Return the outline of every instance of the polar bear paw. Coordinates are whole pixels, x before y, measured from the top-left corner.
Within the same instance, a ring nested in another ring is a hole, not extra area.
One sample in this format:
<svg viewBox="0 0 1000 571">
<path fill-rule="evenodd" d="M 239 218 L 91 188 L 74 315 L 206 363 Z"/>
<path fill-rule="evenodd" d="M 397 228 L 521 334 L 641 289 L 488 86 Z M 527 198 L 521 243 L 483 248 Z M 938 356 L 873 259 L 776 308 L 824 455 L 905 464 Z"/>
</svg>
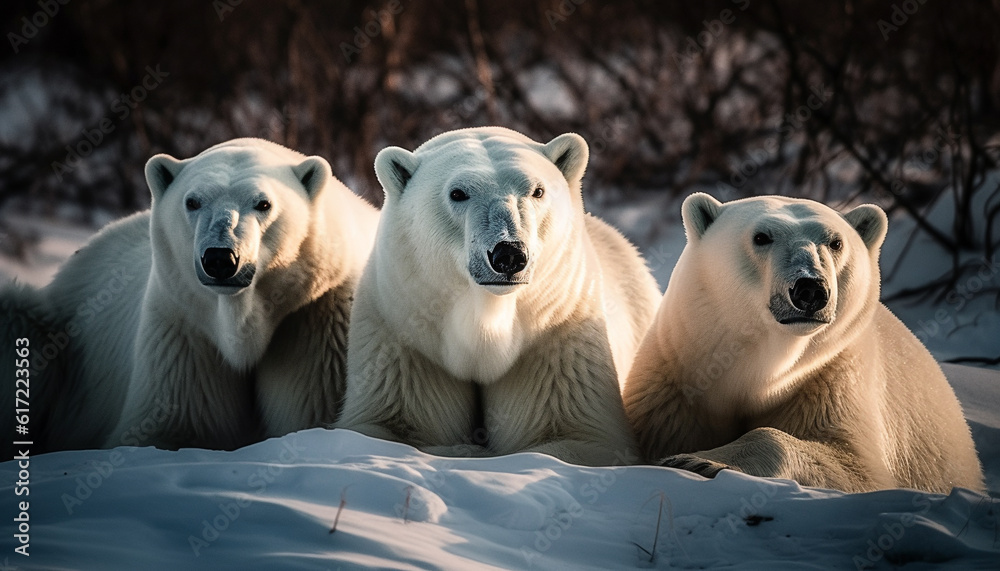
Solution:
<svg viewBox="0 0 1000 571">
<path fill-rule="evenodd" d="M 680 469 L 696 473 L 707 478 L 714 478 L 721 470 L 728 469 L 740 471 L 739 469 L 733 466 L 699 457 L 691 454 L 679 454 L 666 457 L 658 461 L 656 465 Z"/>
</svg>

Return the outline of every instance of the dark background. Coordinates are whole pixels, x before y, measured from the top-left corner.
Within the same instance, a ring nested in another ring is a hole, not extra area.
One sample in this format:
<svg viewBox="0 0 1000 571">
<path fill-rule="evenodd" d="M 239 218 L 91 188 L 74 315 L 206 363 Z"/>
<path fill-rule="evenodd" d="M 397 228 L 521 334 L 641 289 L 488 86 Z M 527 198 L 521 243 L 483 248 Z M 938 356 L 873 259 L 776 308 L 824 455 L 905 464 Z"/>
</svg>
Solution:
<svg viewBox="0 0 1000 571">
<path fill-rule="evenodd" d="M 565 131 L 577 131 L 590 141 L 593 157 L 586 184 L 589 197 L 626 201 L 649 192 L 682 195 L 704 189 L 723 199 L 775 193 L 816 198 L 835 206 L 867 200 L 915 219 L 921 232 L 953 257 L 953 270 L 902 296 L 941 295 L 1000 247 L 1000 198 L 995 177 L 1000 113 L 1000 2 L 939 0 L 815 2 L 749 0 L 696 2 L 652 2 L 441 0 L 347 2 L 237 0 L 154 2 L 35 0 L 0 4 L 0 135 L 0 212 L 91 219 L 94 212 L 127 213 L 149 205 L 141 167 L 158 151 L 186 158 L 228 138 L 257 135 L 330 160 L 338 177 L 377 204 L 382 198 L 371 167 L 375 153 L 389 143 L 413 148 L 431 136 L 452 128 L 499 124 L 544 141 Z M 32 238 L 7 227 L 2 247 L 9 254 L 22 255 Z M 945 224 L 926 219 L 929 207 L 950 200 L 954 210 Z"/>
</svg>

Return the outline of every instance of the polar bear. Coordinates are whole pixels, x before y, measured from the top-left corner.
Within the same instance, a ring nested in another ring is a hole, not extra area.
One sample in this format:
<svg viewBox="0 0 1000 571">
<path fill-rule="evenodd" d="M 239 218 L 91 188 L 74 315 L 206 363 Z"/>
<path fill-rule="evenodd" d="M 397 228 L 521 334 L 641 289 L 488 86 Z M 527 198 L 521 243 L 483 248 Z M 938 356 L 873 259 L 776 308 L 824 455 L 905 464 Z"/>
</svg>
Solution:
<svg viewBox="0 0 1000 571">
<path fill-rule="evenodd" d="M 983 476 L 970 433 L 958 401 L 936 362 L 910 331 L 880 303 L 879 251 L 887 230 L 887 216 L 877 207 L 864 204 L 842 215 L 824 205 L 807 200 L 778 197 L 747 198 L 722 204 L 706 194 L 693 194 L 683 202 L 682 215 L 688 242 L 676 265 L 655 322 L 641 346 L 624 392 L 625 407 L 646 458 L 670 466 L 689 469 L 710 477 L 728 467 L 758 476 L 788 478 L 806 485 L 858 492 L 896 486 L 946 493 L 954 486 L 983 490 Z"/>
<path fill-rule="evenodd" d="M 342 396 L 345 373 L 347 324 L 354 288 L 373 245 L 378 211 L 335 179 L 327 162 L 260 139 L 237 139 L 214 146 L 186 161 L 163 154 L 150 158 L 145 170 L 153 207 L 107 226 L 70 259 L 42 292 L 51 311 L 63 325 L 68 373 L 65 392 L 52 406 L 56 448 L 76 448 L 141 444 L 170 448 L 193 446 L 230 449 L 267 437 L 333 422 Z"/>
<path fill-rule="evenodd" d="M 443 455 L 497 455 L 529 450 L 547 453 L 568 462 L 595 465 L 621 463 L 633 458 L 634 440 L 624 415 L 620 390 L 636 347 L 653 319 L 660 292 L 635 248 L 616 230 L 585 212 L 580 186 L 590 151 L 580 135 L 564 134 L 543 145 L 504 127 L 460 129 L 434 137 L 412 152 L 394 146 L 377 155 L 374 169 L 386 193 L 375 248 L 359 284 L 351 318 L 347 392 L 339 427 L 410 444 Z"/>
</svg>

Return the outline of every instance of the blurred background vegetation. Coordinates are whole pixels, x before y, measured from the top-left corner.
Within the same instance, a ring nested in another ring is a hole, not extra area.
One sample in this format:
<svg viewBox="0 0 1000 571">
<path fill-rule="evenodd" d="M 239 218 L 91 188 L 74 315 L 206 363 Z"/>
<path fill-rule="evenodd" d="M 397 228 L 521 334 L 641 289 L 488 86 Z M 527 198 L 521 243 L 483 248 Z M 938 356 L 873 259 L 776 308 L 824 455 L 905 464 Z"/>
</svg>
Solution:
<svg viewBox="0 0 1000 571">
<path fill-rule="evenodd" d="M 144 161 L 159 151 L 186 158 L 233 136 L 260 136 L 330 160 L 338 177 L 377 204 L 382 198 L 371 166 L 378 149 L 390 144 L 412 148 L 433 135 L 452 128 L 499 124 L 542 140 L 576 130 L 590 141 L 593 157 L 586 184 L 590 199 L 626 201 L 655 192 L 680 196 L 702 189 L 724 199 L 775 193 L 816 198 L 836 206 L 867 199 L 914 219 L 918 230 L 953 257 L 953 271 L 903 295 L 942 294 L 983 258 L 993 259 L 1000 244 L 1000 197 L 995 176 L 1000 144 L 1000 1 L 945 2 L 940 0 L 800 2 L 789 0 L 727 0 L 700 2 L 602 2 L 595 0 L 386 0 L 326 2 L 307 0 L 180 0 L 168 3 L 101 0 L 6 1 L 0 7 L 0 28 L 7 40 L 0 50 L 0 212 L 91 219 L 96 211 L 120 215 L 149 205 L 142 173 Z M 944 200 L 952 203 L 946 223 L 929 219 L 927 211 Z M 28 240 L 7 227 L 5 249 L 17 252 Z"/>
</svg>

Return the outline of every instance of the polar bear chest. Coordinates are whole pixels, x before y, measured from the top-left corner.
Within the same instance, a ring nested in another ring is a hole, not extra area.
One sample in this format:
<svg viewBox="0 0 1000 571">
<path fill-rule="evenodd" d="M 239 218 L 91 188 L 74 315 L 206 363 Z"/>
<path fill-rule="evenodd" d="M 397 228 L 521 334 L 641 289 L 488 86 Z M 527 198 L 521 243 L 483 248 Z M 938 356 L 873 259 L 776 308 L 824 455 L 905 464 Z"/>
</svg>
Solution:
<svg viewBox="0 0 1000 571">
<path fill-rule="evenodd" d="M 515 295 L 495 296 L 486 292 L 471 291 L 458 297 L 442 317 L 440 356 L 442 365 L 455 377 L 486 383 L 495 381 L 509 370 L 520 355 L 524 342 L 524 332 L 518 316 L 516 299 Z"/>
<path fill-rule="evenodd" d="M 158 321 L 181 330 L 199 331 L 205 342 L 212 344 L 229 365 L 238 370 L 249 370 L 260 360 L 266 351 L 281 316 L 275 314 L 273 303 L 269 307 L 252 285 L 248 290 L 232 296 L 226 296 L 202 291 L 197 287 L 176 299 L 162 292 L 164 286 L 157 280 L 146 296 L 147 311 L 155 311 L 158 315 Z M 164 303 L 169 298 L 171 303 Z"/>
</svg>

